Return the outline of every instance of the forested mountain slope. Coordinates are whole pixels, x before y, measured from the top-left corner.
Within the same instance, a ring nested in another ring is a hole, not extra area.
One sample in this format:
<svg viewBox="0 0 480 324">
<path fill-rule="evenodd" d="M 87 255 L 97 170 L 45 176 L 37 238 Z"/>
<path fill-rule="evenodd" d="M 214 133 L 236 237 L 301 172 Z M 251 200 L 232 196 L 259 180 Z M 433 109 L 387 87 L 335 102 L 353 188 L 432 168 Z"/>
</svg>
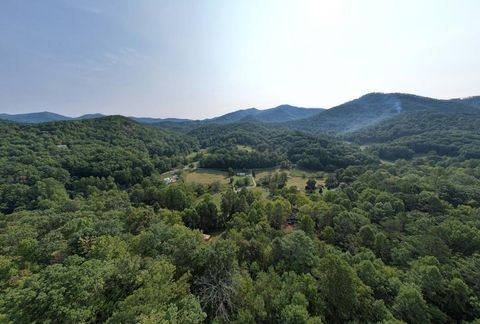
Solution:
<svg viewBox="0 0 480 324">
<path fill-rule="evenodd" d="M 116 116 L 89 120 L 52 122 L 39 125 L 25 125 L 8 122 L 0 122 L 0 323 L 422 323 L 476 323 L 480 315 L 480 158 L 460 154 L 451 157 L 437 154 L 415 155 L 412 160 L 378 161 L 373 151 L 327 137 L 250 123 L 204 126 L 178 133 L 139 124 L 123 117 Z M 477 129 L 476 114 L 451 119 L 438 112 L 428 115 L 422 112 L 401 115 L 405 129 L 389 130 L 388 125 L 364 136 L 386 139 L 385 147 L 404 138 L 420 135 L 427 145 L 436 145 L 437 138 L 411 126 L 413 119 L 430 131 L 437 132 L 442 125 L 450 125 L 449 132 L 462 131 L 453 141 L 461 147 Z M 220 168 L 234 167 L 238 161 L 253 163 L 278 159 L 282 165 L 267 176 L 267 185 L 235 187 L 233 182 L 240 176 L 216 170 L 218 180 L 200 184 L 191 179 L 196 164 L 217 163 Z M 287 174 L 294 163 L 316 170 L 315 175 L 304 178 L 304 184 L 287 187 Z"/>
<path fill-rule="evenodd" d="M 384 145 L 376 145 L 375 147 L 383 158 L 410 158 L 415 154 L 433 152 L 440 155 L 453 156 L 461 156 L 466 159 L 475 158 L 480 158 L 480 114 L 469 114 L 463 113 L 422 111 L 422 112 L 407 113 L 380 123 L 380 124 L 346 135 L 346 138 L 360 144 L 383 143 L 389 143 Z"/>
<path fill-rule="evenodd" d="M 62 181 L 72 178 L 76 179 L 84 177 L 113 177 L 118 184 L 127 185 L 140 181 L 143 177 L 151 174 L 154 169 L 167 171 L 181 159 L 196 148 L 195 142 L 181 135 L 163 131 L 157 128 L 140 125 L 124 117 L 111 116 L 102 118 L 78 121 L 56 122 L 34 125 L 27 125 L 4 122 L 0 122 L 0 128 L 2 135 L 0 139 L 0 160 L 3 167 L 0 171 L 0 183 L 20 183 L 19 189 L 23 185 L 31 184 L 42 178 L 53 178 Z"/>
<path fill-rule="evenodd" d="M 468 104 L 469 105 L 476 106 L 474 107 L 480 108 L 480 96 L 473 96 L 469 97 L 456 99 L 452 99 L 452 101 L 455 101 Z"/>
<path fill-rule="evenodd" d="M 321 136 L 286 130 L 264 125 L 247 123 L 227 125 L 214 125 L 198 127 L 186 134 L 197 139 L 203 148 L 208 148 L 208 154 L 203 155 L 199 164 L 204 167 L 225 169 L 229 167 L 238 168 L 263 168 L 276 166 L 281 164 L 288 165 L 295 164 L 301 168 L 317 170 L 333 170 L 351 165 L 363 165 L 377 162 L 372 158 L 366 155 L 357 147 L 326 136 Z"/>
<path fill-rule="evenodd" d="M 420 111 L 453 112 L 458 113 L 480 113 L 480 108 L 475 104 L 476 100 L 459 100 L 455 99 L 449 100 L 441 100 L 407 94 L 393 93 L 371 93 L 357 99 L 327 110 L 312 117 L 285 124 L 285 126 L 305 131 L 340 134 L 355 131 L 378 123 L 382 121 L 404 113 Z"/>
</svg>

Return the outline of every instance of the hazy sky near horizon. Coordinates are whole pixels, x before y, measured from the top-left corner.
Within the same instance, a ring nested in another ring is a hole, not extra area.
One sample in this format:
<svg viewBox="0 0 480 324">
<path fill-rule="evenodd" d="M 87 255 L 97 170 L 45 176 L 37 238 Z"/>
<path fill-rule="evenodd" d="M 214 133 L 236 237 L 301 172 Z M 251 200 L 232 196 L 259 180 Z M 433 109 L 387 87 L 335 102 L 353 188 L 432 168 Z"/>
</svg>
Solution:
<svg viewBox="0 0 480 324">
<path fill-rule="evenodd" d="M 405 92 L 440 98 L 462 97 L 480 94 L 480 1 L 474 0 L 315 0 L 13 0 L 1 0 L 0 5 L 0 113 L 21 113 L 46 110 L 72 116 L 95 112 L 139 116 L 205 118 L 248 107 L 268 108 L 287 103 L 298 106 L 329 108 L 370 92 Z"/>
</svg>

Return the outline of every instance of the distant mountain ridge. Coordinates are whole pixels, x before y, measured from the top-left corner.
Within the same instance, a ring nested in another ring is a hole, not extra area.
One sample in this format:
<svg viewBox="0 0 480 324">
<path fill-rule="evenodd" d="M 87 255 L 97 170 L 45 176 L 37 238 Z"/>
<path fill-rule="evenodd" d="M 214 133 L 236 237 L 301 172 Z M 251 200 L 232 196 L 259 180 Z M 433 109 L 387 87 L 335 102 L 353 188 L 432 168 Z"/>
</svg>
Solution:
<svg viewBox="0 0 480 324">
<path fill-rule="evenodd" d="M 252 108 L 241 110 L 239 110 L 217 117 L 211 119 L 203 120 L 203 122 L 211 123 L 224 124 L 246 121 L 255 121 L 265 123 L 272 123 L 287 122 L 310 117 L 324 111 L 326 109 L 318 108 L 305 108 L 288 105 L 281 105 L 274 108 L 260 110 L 256 108 Z"/>
<path fill-rule="evenodd" d="M 315 133 L 346 134 L 370 127 L 405 113 L 418 112 L 430 112 L 480 114 L 480 96 L 443 100 L 402 93 L 370 93 L 361 97 L 329 109 L 313 108 L 304 108 L 287 105 L 281 105 L 273 108 L 262 110 L 255 108 L 242 109 L 217 117 L 201 120 L 171 118 L 127 117 L 139 123 L 169 128 L 192 128 L 204 125 L 216 124 L 223 125 L 238 123 L 258 123 Z M 0 114 L 0 119 L 23 123 L 38 123 L 64 120 L 87 119 L 102 117 L 104 115 L 98 114 L 84 115 L 76 118 L 68 117 L 48 112 L 14 115 Z"/>
<path fill-rule="evenodd" d="M 310 117 L 324 110 L 319 108 L 304 108 L 287 105 L 282 105 L 277 107 L 264 110 L 253 108 L 238 110 L 215 118 L 200 120 L 195 120 L 176 118 L 162 118 L 140 117 L 129 116 L 128 118 L 143 124 L 172 123 L 210 123 L 223 124 L 234 123 L 242 121 L 253 121 L 265 123 L 272 123 L 285 122 Z M 37 112 L 39 113 L 15 114 L 0 114 L 0 119 L 8 120 L 21 123 L 39 123 L 65 120 L 90 119 L 105 116 L 101 114 L 89 114 L 78 117 L 70 117 L 49 112 Z"/>
<path fill-rule="evenodd" d="M 455 101 L 468 104 L 480 108 L 480 96 L 473 96 L 471 97 L 462 98 L 454 99 L 451 100 Z"/>
<path fill-rule="evenodd" d="M 41 112 L 21 114 L 0 114 L 0 119 L 12 121 L 22 123 L 38 123 L 54 121 L 67 120 L 71 118 L 65 116 L 45 111 L 46 112 Z"/>
<path fill-rule="evenodd" d="M 56 121 L 74 120 L 89 119 L 104 117 L 105 115 L 97 113 L 98 114 L 87 114 L 77 117 L 70 117 L 50 112 L 45 111 L 43 112 L 39 112 L 20 114 L 0 114 L 0 120 L 6 120 L 21 123 L 40 123 Z"/>
<path fill-rule="evenodd" d="M 130 116 L 127 118 L 129 118 L 139 123 L 146 124 L 153 124 L 161 122 L 171 122 L 176 123 L 187 122 L 191 121 L 190 119 L 172 118 L 161 118 L 141 117 L 136 117 Z"/>
</svg>

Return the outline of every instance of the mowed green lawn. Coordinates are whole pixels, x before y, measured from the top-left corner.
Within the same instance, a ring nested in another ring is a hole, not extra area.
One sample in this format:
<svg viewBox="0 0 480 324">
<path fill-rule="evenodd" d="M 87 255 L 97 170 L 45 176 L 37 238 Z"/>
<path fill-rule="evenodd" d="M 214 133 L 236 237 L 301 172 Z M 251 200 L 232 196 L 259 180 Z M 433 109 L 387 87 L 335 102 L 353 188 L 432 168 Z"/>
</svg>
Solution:
<svg viewBox="0 0 480 324">
<path fill-rule="evenodd" d="M 228 184 L 229 180 L 227 172 L 220 171 L 214 170 L 194 170 L 186 173 L 186 182 L 191 182 L 208 185 L 214 182 L 218 181 L 222 184 Z"/>
</svg>

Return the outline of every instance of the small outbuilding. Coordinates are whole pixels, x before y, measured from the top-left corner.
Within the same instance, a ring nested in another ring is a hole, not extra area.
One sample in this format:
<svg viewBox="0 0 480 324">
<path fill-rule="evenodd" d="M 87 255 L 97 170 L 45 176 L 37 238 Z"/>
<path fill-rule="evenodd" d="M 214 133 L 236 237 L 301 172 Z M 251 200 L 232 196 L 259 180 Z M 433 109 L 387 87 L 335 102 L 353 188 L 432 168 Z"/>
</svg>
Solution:
<svg viewBox="0 0 480 324">
<path fill-rule="evenodd" d="M 164 177 L 163 182 L 168 185 L 177 181 L 178 180 L 178 176 L 177 175 L 173 175 L 175 176 L 165 178 Z"/>
</svg>

